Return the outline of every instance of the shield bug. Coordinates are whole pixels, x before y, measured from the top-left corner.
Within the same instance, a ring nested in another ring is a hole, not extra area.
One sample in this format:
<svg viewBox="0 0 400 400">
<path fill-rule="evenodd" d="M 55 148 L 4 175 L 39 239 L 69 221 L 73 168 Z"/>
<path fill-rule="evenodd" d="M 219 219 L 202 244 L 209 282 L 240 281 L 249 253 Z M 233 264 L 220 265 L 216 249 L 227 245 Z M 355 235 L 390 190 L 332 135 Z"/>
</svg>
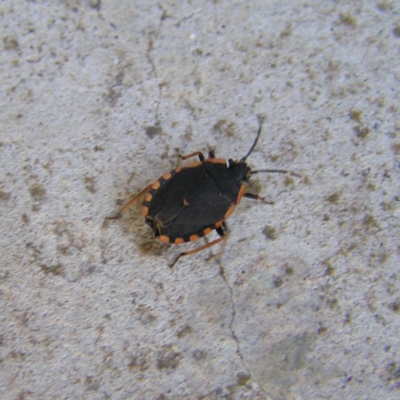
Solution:
<svg viewBox="0 0 400 400">
<path fill-rule="evenodd" d="M 265 169 L 252 171 L 246 161 L 256 146 L 262 130 L 262 119 L 255 139 L 248 153 L 237 162 L 232 159 L 216 158 L 214 152 L 210 150 L 208 158 L 205 158 L 202 152 L 198 151 L 185 156 L 179 156 L 183 161 L 193 157 L 198 157 L 199 161 L 191 163 L 185 166 L 178 167 L 167 173 L 133 197 L 119 212 L 116 216 L 107 219 L 117 219 L 134 203 L 143 196 L 142 213 L 146 222 L 160 241 L 167 244 L 180 244 L 197 240 L 215 230 L 220 237 L 192 250 L 180 253 L 174 260 L 170 266 L 171 268 L 183 256 L 193 254 L 201 251 L 223 241 L 225 237 L 226 226 L 224 222 L 233 212 L 243 197 L 268 203 L 263 198 L 255 194 L 247 192 L 247 185 L 251 176 L 261 172 L 290 174 L 300 177 L 299 175 L 287 170 Z"/>
</svg>

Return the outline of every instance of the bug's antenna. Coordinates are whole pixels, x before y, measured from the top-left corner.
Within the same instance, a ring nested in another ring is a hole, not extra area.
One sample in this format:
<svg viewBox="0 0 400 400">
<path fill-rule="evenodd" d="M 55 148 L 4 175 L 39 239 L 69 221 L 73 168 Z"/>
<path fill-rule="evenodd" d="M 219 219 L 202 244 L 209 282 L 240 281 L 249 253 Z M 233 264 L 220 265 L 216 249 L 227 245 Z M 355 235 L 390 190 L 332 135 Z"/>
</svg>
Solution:
<svg viewBox="0 0 400 400">
<path fill-rule="evenodd" d="M 299 174 L 289 170 L 281 170 L 269 169 L 266 169 L 262 170 L 258 170 L 252 171 L 251 170 L 250 175 L 253 175 L 259 173 L 280 173 L 285 174 L 291 176 L 295 176 L 299 178 L 304 179 L 302 175 Z"/>
<path fill-rule="evenodd" d="M 262 130 L 262 127 L 264 119 L 264 118 L 260 116 L 258 117 L 259 121 L 259 127 L 256 138 L 247 154 L 246 155 L 246 156 L 241 159 L 240 162 L 244 162 L 247 159 L 254 149 L 257 143 Z"/>
</svg>

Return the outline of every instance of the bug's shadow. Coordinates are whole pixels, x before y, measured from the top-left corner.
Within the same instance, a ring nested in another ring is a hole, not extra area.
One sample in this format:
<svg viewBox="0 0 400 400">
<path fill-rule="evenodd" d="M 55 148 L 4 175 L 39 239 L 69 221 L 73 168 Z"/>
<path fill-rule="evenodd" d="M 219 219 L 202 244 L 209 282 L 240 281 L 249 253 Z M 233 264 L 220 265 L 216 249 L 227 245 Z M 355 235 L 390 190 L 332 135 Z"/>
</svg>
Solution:
<svg viewBox="0 0 400 400">
<path fill-rule="evenodd" d="M 129 212 L 114 219 L 114 214 L 110 217 L 106 217 L 103 223 L 103 227 L 108 227 L 113 223 L 119 226 L 123 235 L 133 239 L 135 241 L 135 245 L 142 254 L 160 256 L 167 252 L 170 246 L 163 243 L 156 239 L 148 226 L 144 222 L 141 214 L 140 207 L 133 207 Z"/>
<path fill-rule="evenodd" d="M 153 234 L 147 235 L 143 230 L 142 234 L 139 239 L 138 246 L 142 254 L 149 254 L 157 256 L 161 256 L 170 250 L 170 246 L 165 244 L 154 238 Z M 146 228 L 150 229 L 147 226 Z"/>
</svg>

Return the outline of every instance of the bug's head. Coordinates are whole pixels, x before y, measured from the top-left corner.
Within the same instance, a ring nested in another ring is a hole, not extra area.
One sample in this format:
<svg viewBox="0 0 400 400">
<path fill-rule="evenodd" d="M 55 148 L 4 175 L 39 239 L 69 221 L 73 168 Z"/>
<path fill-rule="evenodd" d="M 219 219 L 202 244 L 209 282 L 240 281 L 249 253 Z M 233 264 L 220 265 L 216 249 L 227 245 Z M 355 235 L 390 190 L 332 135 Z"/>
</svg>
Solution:
<svg viewBox="0 0 400 400">
<path fill-rule="evenodd" d="M 251 170 L 247 163 L 241 160 L 239 161 L 235 161 L 231 159 L 228 160 L 229 166 L 229 168 L 232 172 L 236 179 L 240 182 L 248 182 L 249 178 L 251 174 Z"/>
</svg>

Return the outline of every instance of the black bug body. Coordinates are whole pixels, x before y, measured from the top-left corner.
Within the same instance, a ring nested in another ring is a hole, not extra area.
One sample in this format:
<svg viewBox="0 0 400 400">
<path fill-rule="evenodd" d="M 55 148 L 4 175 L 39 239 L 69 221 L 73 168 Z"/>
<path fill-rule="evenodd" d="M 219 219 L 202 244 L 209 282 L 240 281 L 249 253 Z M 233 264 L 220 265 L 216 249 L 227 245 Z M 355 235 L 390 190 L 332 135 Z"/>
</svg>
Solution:
<svg viewBox="0 0 400 400">
<path fill-rule="evenodd" d="M 250 169 L 245 162 L 235 162 L 231 160 L 209 158 L 205 160 L 194 163 L 182 168 L 176 168 L 155 182 L 147 193 L 143 204 L 142 213 L 145 217 L 146 222 L 153 230 L 155 234 L 162 242 L 178 244 L 195 240 L 220 227 L 224 221 L 241 199 L 245 191 L 245 183 L 247 182 Z"/>
<path fill-rule="evenodd" d="M 178 167 L 164 175 L 158 180 L 145 188 L 128 202 L 113 219 L 119 218 L 122 213 L 141 197 L 145 195 L 142 207 L 142 214 L 145 218 L 145 222 L 151 227 L 156 237 L 164 243 L 179 244 L 196 240 L 215 230 L 220 237 L 193 250 L 178 254 L 171 267 L 183 256 L 196 253 L 224 240 L 226 227 L 224 222 L 232 213 L 243 197 L 265 202 L 263 198 L 257 195 L 245 192 L 250 176 L 260 172 L 285 173 L 300 176 L 289 171 L 283 170 L 264 170 L 252 171 L 246 163 L 247 158 L 255 147 L 261 132 L 261 122 L 255 141 L 246 156 L 237 161 L 231 159 L 215 158 L 214 152 L 210 151 L 207 160 L 201 152 L 196 152 L 180 158 L 184 160 L 198 155 L 199 161 L 182 167 Z"/>
</svg>

